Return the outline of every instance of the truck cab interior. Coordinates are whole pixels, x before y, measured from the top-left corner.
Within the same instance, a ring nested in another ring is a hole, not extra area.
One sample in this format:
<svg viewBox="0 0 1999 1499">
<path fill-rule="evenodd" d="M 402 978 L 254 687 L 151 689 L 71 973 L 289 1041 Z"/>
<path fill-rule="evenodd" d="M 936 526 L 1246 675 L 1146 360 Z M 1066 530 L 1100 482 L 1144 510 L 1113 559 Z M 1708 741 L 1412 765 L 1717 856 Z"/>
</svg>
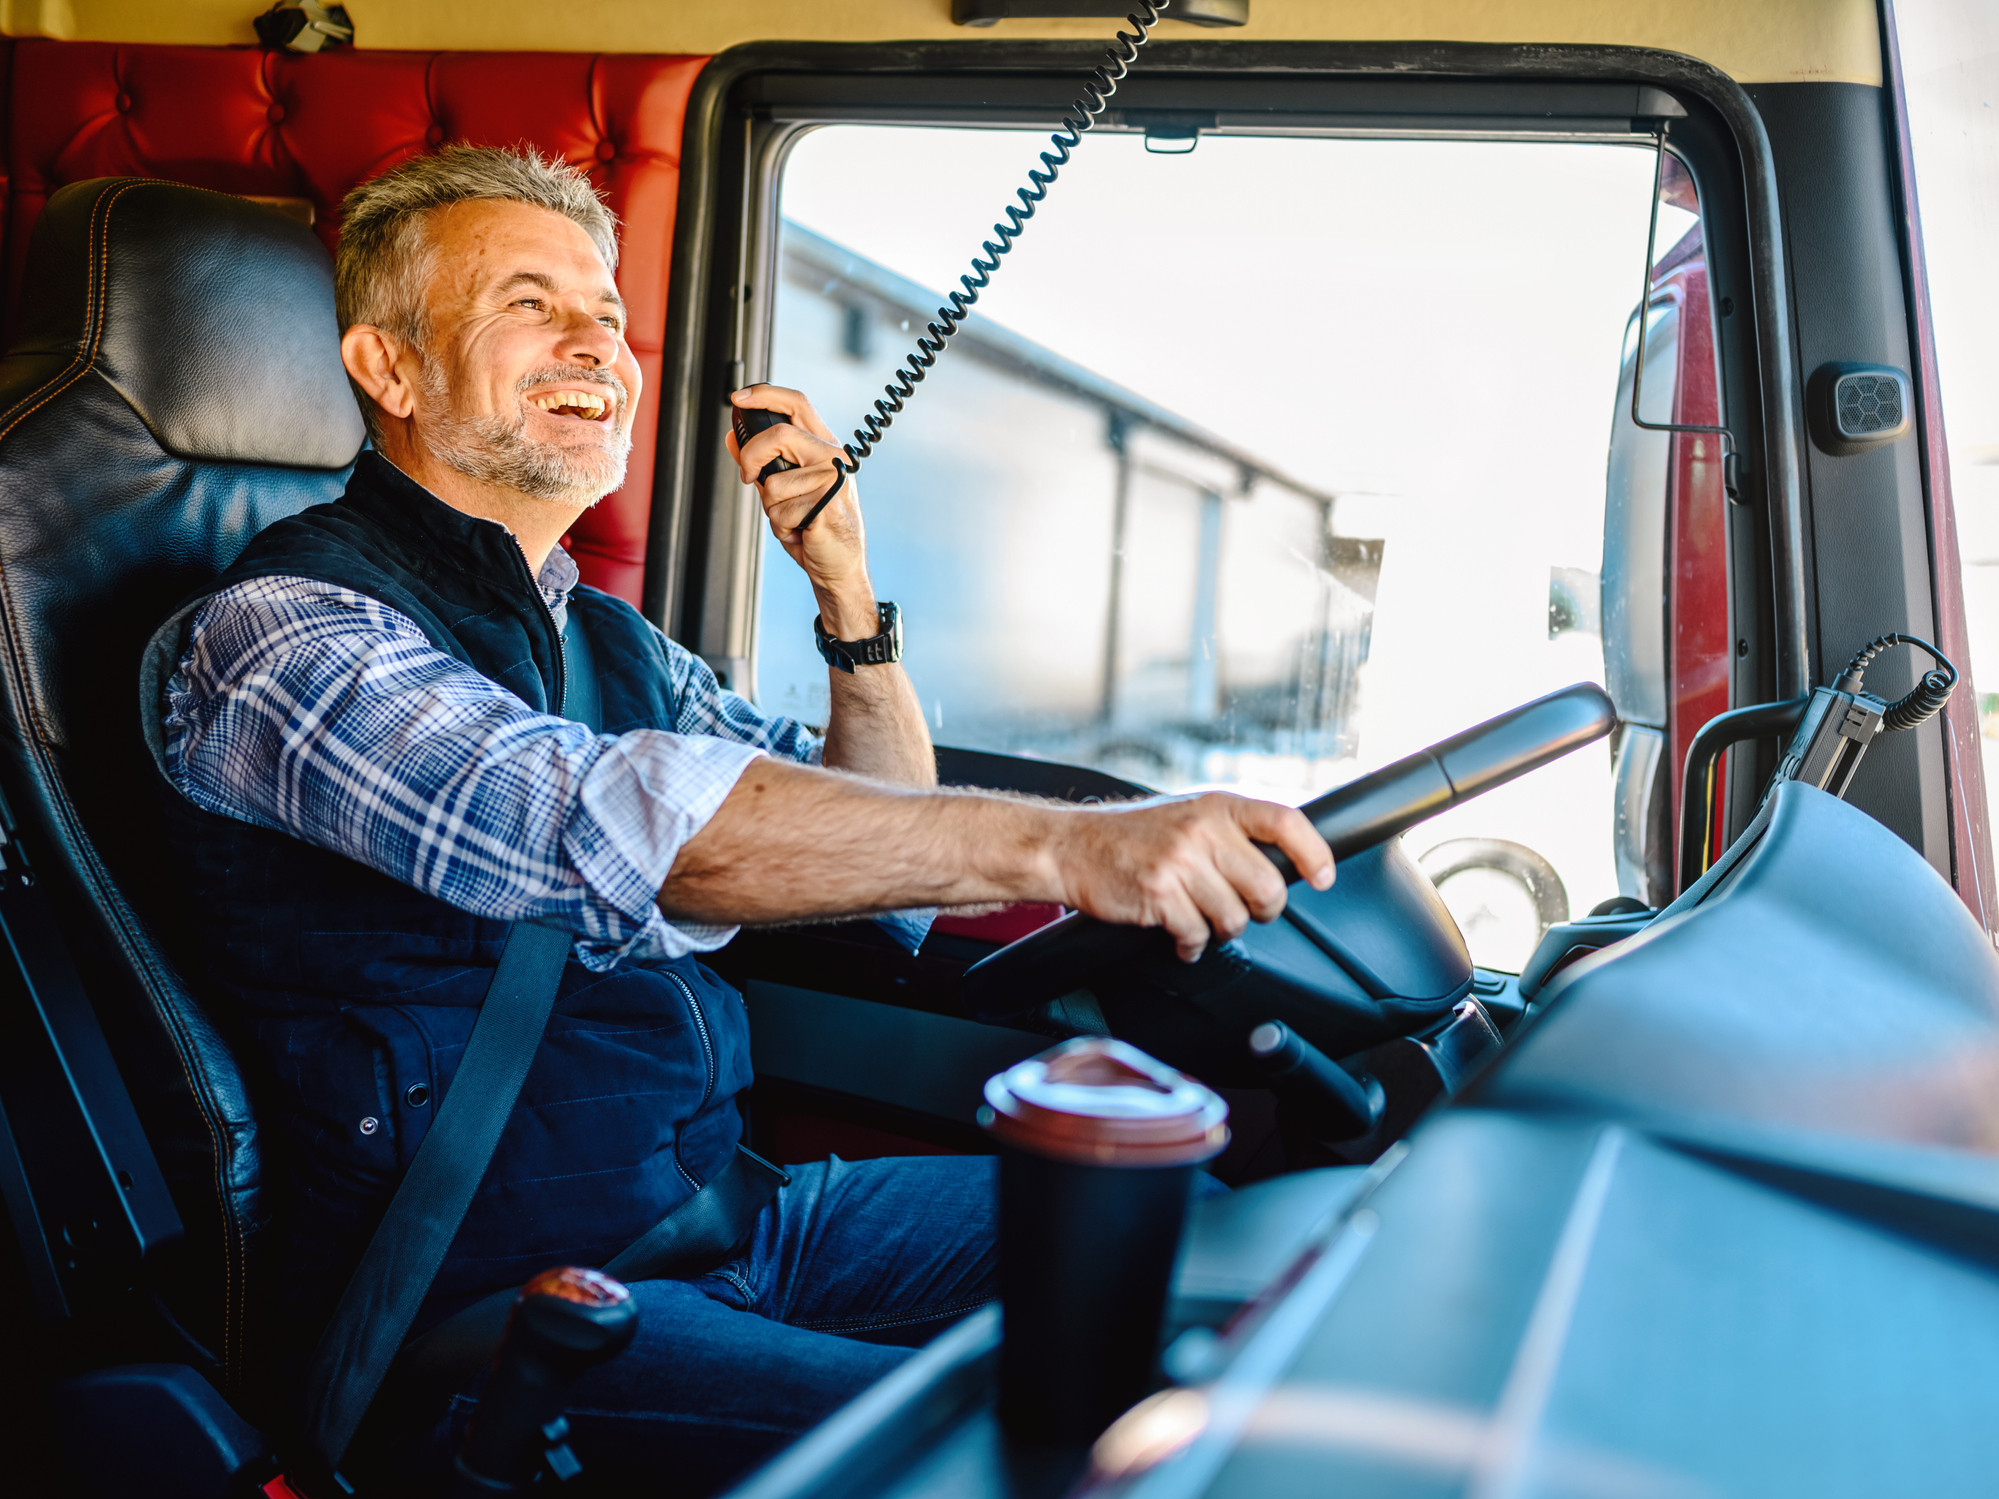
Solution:
<svg viewBox="0 0 1999 1499">
<path fill-rule="evenodd" d="M 5 12 L 5 356 L 0 371 L 0 1144 L 3 1457 L 13 1492 L 215 1498 L 307 1491 L 263 1371 L 273 1285 L 260 1252 L 283 1208 L 284 1166 L 235 1022 L 204 994 L 134 703 L 145 640 L 270 522 L 339 495 L 365 435 L 338 357 L 329 254 L 354 185 L 440 144 L 528 145 L 588 169 L 622 223 L 620 285 L 645 383 L 626 481 L 564 539 L 586 582 L 627 600 L 755 701 L 808 719 L 825 708 L 805 598 L 727 453 L 728 391 L 761 379 L 805 389 L 837 429 L 861 426 L 876 581 L 906 616 L 941 782 L 1086 803 L 1225 785 L 1304 805 L 1341 858 L 1338 882 L 1196 962 L 1050 906 L 942 916 L 913 953 L 867 922 L 746 930 L 711 962 L 746 998 L 756 1070 L 746 1141 L 774 1162 L 992 1150 L 977 1118 L 988 1077 L 1069 1037 L 1118 1037 L 1223 1093 L 1233 1133 L 1183 1247 L 1152 1395 L 1087 1450 L 1024 1461 L 992 1414 L 999 1316 L 979 1312 L 744 1484 L 744 1495 L 1976 1492 L 1993 1471 L 1999 903 L 1894 6 L 1883 0 L 1783 0 L 1757 9 L 1173 0 L 1003 262 L 986 242 L 1127 8 L 1075 0 L 763 0 L 621 8 L 597 51 L 545 7 L 302 7 L 289 45 L 258 39 L 251 7 L 73 0 Z M 1000 268 L 931 378 L 880 395 L 976 250 Z"/>
</svg>

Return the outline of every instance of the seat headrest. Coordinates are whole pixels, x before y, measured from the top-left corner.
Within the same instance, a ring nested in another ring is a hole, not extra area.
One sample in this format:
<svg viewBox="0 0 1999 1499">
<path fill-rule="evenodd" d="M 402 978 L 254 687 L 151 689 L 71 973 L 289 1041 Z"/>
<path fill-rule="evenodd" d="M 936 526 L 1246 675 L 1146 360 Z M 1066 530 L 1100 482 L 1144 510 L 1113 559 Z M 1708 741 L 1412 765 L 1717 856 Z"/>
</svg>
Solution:
<svg viewBox="0 0 1999 1499">
<path fill-rule="evenodd" d="M 340 359 L 330 260 L 311 230 L 265 207 L 228 195 L 150 179 L 100 178 L 65 186 L 50 198 L 33 230 L 25 284 L 35 291 L 10 354 L 70 357 L 80 377 L 93 372 L 119 392 L 168 452 L 183 459 L 339 469 L 353 461 L 366 433 Z"/>
</svg>

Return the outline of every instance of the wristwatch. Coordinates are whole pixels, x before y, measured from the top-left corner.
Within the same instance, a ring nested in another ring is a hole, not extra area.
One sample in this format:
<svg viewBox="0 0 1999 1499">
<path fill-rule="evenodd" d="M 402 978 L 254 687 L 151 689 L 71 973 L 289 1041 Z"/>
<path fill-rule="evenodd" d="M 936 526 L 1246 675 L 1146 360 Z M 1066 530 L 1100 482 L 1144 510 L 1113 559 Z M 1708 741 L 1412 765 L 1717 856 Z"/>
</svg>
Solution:
<svg viewBox="0 0 1999 1499">
<path fill-rule="evenodd" d="M 878 603 L 879 632 L 871 638 L 854 641 L 836 639 L 826 632 L 822 617 L 814 616 L 814 635 L 818 651 L 829 666 L 853 674 L 856 665 L 893 664 L 901 659 L 903 646 L 901 621 L 898 606 L 892 602 Z"/>
</svg>

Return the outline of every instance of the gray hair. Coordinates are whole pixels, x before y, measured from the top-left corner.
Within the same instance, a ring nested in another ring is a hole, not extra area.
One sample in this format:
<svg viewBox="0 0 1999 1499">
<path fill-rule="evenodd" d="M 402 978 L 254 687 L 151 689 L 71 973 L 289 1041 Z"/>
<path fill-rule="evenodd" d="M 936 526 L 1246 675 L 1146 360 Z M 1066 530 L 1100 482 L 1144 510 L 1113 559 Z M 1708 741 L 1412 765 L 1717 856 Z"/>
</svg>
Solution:
<svg viewBox="0 0 1999 1499">
<path fill-rule="evenodd" d="M 589 235 L 612 272 L 618 266 L 617 221 L 583 171 L 529 149 L 451 146 L 412 160 L 355 188 L 344 200 L 335 272 L 336 310 L 342 331 L 357 323 L 376 326 L 398 338 L 421 345 L 429 338 L 426 293 L 434 262 L 426 220 L 437 210 L 468 201 L 512 201 L 544 208 L 570 219 Z M 371 402 L 362 401 L 373 428 Z"/>
</svg>

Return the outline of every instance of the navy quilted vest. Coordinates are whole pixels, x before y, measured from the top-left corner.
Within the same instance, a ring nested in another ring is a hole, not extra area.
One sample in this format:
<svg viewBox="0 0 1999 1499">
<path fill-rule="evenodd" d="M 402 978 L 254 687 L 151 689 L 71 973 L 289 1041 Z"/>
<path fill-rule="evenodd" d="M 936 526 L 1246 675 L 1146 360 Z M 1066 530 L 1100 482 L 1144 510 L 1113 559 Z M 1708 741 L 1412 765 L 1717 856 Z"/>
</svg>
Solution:
<svg viewBox="0 0 1999 1499">
<path fill-rule="evenodd" d="M 190 900 L 213 991 L 234 1007 L 263 1062 L 264 1116 L 281 1127 L 289 1216 L 276 1275 L 293 1344 L 316 1335 L 447 1091 L 508 930 L 304 841 L 202 811 L 169 791 L 168 832 L 187 871 Z M 601 1264 L 681 1202 L 729 1158 L 741 1128 L 734 1095 L 750 1083 L 747 1016 L 740 995 L 696 961 L 631 962 L 594 974 L 571 959 L 538 1057 L 491 1165 L 441 1271 L 419 1326 L 556 1263 Z M 503 527 L 453 510 L 371 452 L 362 455 L 345 496 L 264 529 L 214 588 L 274 573 L 311 577 L 367 594 L 414 620 L 436 645 L 544 712 L 561 711 L 561 638 L 518 548 Z M 628 604 L 582 587 L 570 598 L 590 636 L 602 692 L 605 733 L 672 725 L 666 656 L 655 634 Z M 189 605 L 155 638 L 152 674 L 172 670 L 183 648 Z"/>
</svg>

